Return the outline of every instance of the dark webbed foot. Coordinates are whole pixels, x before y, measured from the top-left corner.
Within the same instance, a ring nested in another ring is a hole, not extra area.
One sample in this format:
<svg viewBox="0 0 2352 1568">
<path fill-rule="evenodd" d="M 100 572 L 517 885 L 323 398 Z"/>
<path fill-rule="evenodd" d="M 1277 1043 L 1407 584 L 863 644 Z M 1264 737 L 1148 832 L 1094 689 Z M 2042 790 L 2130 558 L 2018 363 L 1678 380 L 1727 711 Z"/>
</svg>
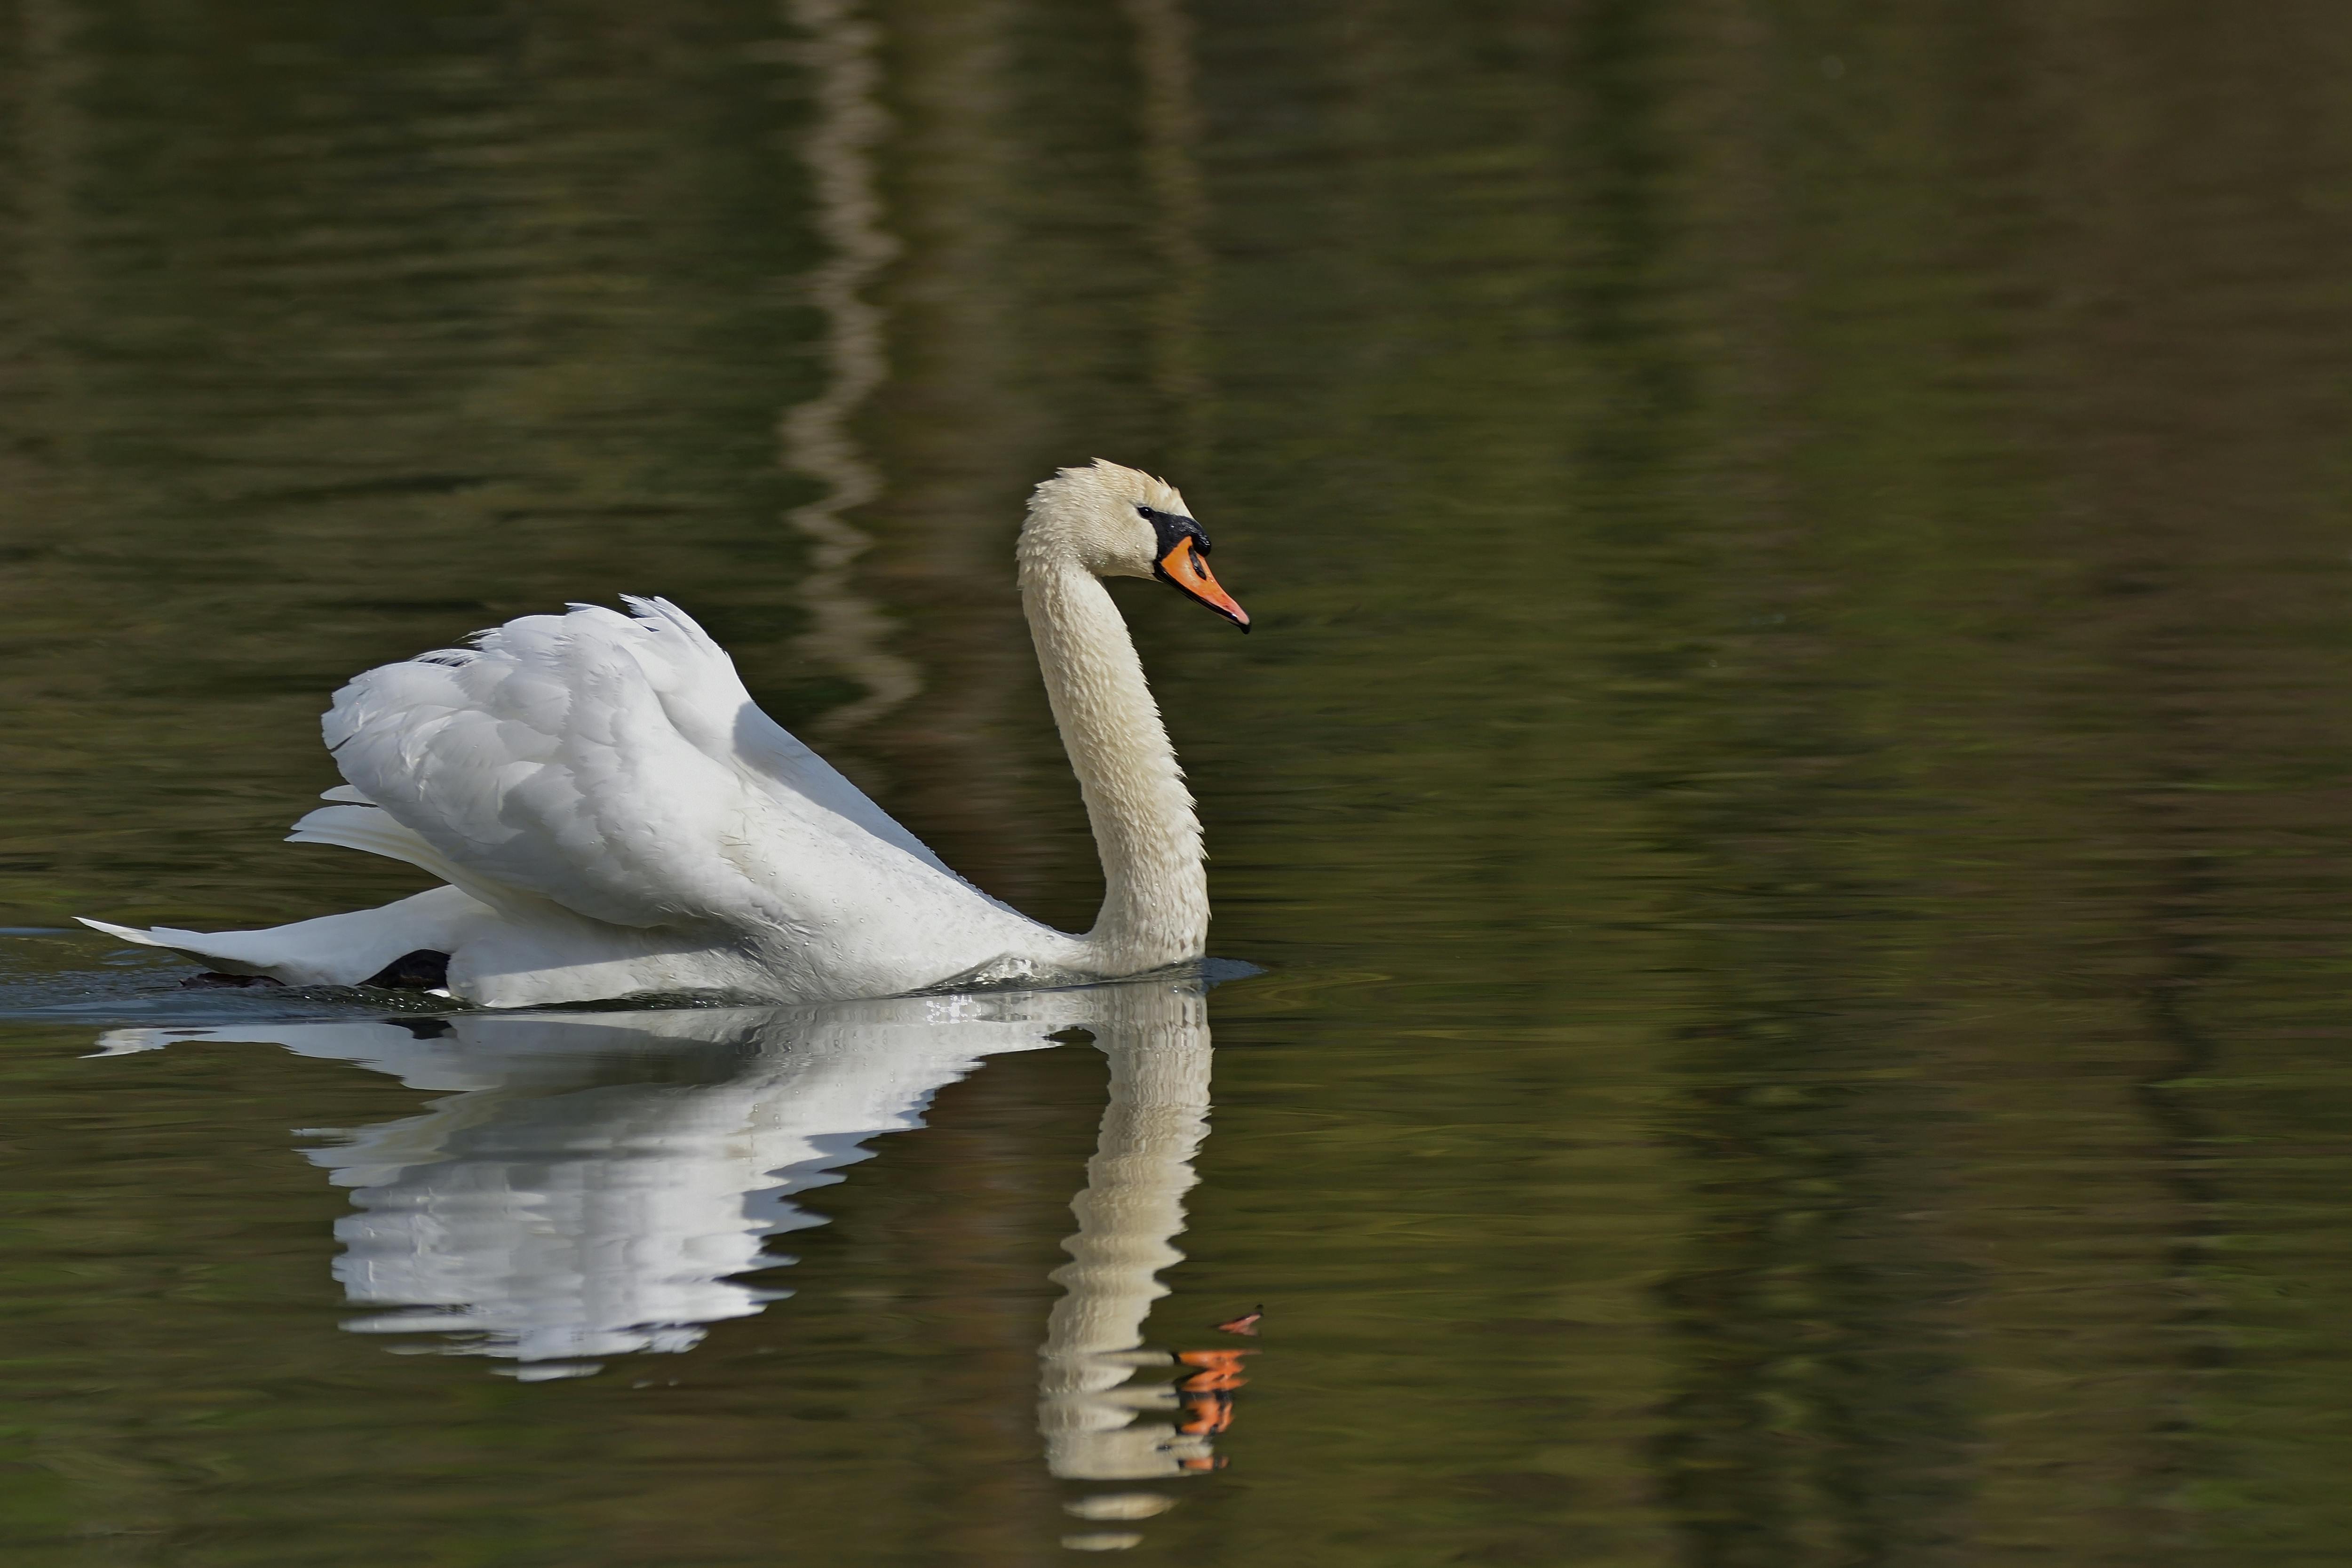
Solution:
<svg viewBox="0 0 2352 1568">
<path fill-rule="evenodd" d="M 403 955 L 369 978 L 359 983 L 363 986 L 386 989 L 425 991 L 446 989 L 450 954 L 430 950 L 418 950 Z"/>
<path fill-rule="evenodd" d="M 247 988 L 283 988 L 284 983 L 267 975 L 243 974 L 207 972 L 184 978 L 179 984 L 182 989 Z"/>
</svg>

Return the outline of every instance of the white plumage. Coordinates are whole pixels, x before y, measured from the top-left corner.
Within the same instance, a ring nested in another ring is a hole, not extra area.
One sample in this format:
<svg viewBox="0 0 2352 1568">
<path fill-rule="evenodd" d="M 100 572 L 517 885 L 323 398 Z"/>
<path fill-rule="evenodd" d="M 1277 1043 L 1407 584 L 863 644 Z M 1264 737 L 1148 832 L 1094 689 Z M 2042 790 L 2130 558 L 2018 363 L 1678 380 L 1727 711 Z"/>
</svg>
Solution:
<svg viewBox="0 0 2352 1568">
<path fill-rule="evenodd" d="M 348 784 L 297 825 L 292 840 L 355 848 L 415 864 L 447 885 L 382 908 L 248 932 L 139 931 L 90 920 L 97 930 L 294 984 L 359 984 L 415 952 L 448 954 L 447 987 L 457 998 L 500 1007 L 656 993 L 711 992 L 794 1001 L 886 995 L 960 980 L 1095 977 L 1133 973 L 1200 954 L 1208 916 L 1196 819 L 1141 670 L 1101 576 L 1157 574 L 1246 626 L 1198 557 L 1205 544 L 1174 489 L 1148 476 L 1100 462 L 1040 485 L 1020 542 L 1021 585 L 1050 696 L 1104 857 L 1107 893 L 1102 917 L 1083 937 L 1055 931 L 980 891 L 753 703 L 727 654 L 684 612 L 662 598 L 627 600 L 634 616 L 591 605 L 515 620 L 454 648 L 369 670 L 341 689 L 324 721 L 325 742 Z"/>
</svg>

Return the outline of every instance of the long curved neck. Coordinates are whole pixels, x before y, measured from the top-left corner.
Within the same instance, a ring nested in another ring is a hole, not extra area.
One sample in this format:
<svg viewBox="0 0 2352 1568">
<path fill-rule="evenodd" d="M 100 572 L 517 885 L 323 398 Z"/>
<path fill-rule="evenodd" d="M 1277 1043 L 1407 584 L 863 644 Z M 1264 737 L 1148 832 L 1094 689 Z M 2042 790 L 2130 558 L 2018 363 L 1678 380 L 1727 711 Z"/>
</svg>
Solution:
<svg viewBox="0 0 2352 1568">
<path fill-rule="evenodd" d="M 1106 895 L 1097 921 L 1085 939 L 1106 973 L 1133 973 L 1202 954 L 1209 915 L 1201 834 L 1192 803 L 1125 623 L 1099 579 L 1073 562 L 1024 547 L 1020 559 L 1022 596 L 1051 706 L 1081 790 L 1102 864 Z"/>
</svg>

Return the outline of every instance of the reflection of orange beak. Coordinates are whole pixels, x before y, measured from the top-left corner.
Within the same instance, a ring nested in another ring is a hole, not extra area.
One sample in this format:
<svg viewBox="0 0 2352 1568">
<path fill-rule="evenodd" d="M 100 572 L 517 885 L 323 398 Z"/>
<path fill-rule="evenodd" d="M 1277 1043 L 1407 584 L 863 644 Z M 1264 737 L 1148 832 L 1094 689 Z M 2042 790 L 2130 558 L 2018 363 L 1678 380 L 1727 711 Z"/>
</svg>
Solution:
<svg viewBox="0 0 2352 1568">
<path fill-rule="evenodd" d="M 1247 613 L 1218 584 L 1192 537 L 1183 537 L 1156 564 L 1156 574 L 1211 608 L 1226 616 L 1246 632 L 1251 625 Z"/>
<path fill-rule="evenodd" d="M 1244 1385 L 1247 1381 L 1242 1358 L 1257 1353 L 1254 1348 L 1218 1348 L 1180 1352 L 1176 1358 L 1180 1363 L 1199 1369 L 1180 1379 L 1174 1385 L 1184 1394 L 1223 1393 Z"/>
</svg>

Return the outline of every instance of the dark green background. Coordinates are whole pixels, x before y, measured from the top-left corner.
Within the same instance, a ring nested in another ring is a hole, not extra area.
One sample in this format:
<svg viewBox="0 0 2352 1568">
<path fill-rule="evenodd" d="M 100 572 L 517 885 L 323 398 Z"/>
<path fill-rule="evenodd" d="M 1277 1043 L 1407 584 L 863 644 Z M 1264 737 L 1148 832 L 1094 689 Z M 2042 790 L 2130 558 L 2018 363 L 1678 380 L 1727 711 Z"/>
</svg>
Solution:
<svg viewBox="0 0 2352 1568">
<path fill-rule="evenodd" d="M 1189 1480 L 1137 1558 L 1208 1566 L 2337 1563 L 2352 1547 L 2351 1028 L 2352 7 L 2161 0 L 877 0 L 874 3 L 0 0 L 0 917 L 8 920 L 0 1315 L 0 1542 L 25 1567 L 1047 1563 L 1067 1525 L 1033 1429 L 1036 1344 L 1102 1097 L 1102 1058 L 1080 1047 L 1000 1058 L 815 1201 L 835 1222 L 793 1237 L 794 1297 L 676 1357 L 534 1386 L 341 1332 L 331 1227 L 345 1205 L 289 1133 L 408 1115 L 420 1096 L 354 1068 L 233 1046 L 87 1062 L 96 1021 L 157 1006 L 175 973 L 53 931 L 74 912 L 195 925 L 272 923 L 414 888 L 404 868 L 275 840 L 331 773 L 314 716 L 346 674 L 566 600 L 667 593 L 731 644 L 752 688 L 983 886 L 1065 925 L 1091 914 L 1092 853 L 1017 616 L 1008 552 L 1024 490 L 1056 464 L 1109 456 L 1181 483 L 1260 630 L 1246 641 L 1167 594 L 1126 598 L 1210 827 L 1216 952 L 1269 971 L 1215 993 L 1218 1103 L 1159 1342 L 1263 1300 L 1269 1322 L 1218 1475 Z M 878 250 L 847 274 L 887 357 L 839 429 L 879 492 L 845 514 L 872 543 L 825 602 L 871 612 L 919 691 L 839 730 L 856 666 L 812 644 L 810 507 L 828 482 L 778 436 L 787 411 L 842 392 L 832 178 L 875 196 Z"/>
</svg>

